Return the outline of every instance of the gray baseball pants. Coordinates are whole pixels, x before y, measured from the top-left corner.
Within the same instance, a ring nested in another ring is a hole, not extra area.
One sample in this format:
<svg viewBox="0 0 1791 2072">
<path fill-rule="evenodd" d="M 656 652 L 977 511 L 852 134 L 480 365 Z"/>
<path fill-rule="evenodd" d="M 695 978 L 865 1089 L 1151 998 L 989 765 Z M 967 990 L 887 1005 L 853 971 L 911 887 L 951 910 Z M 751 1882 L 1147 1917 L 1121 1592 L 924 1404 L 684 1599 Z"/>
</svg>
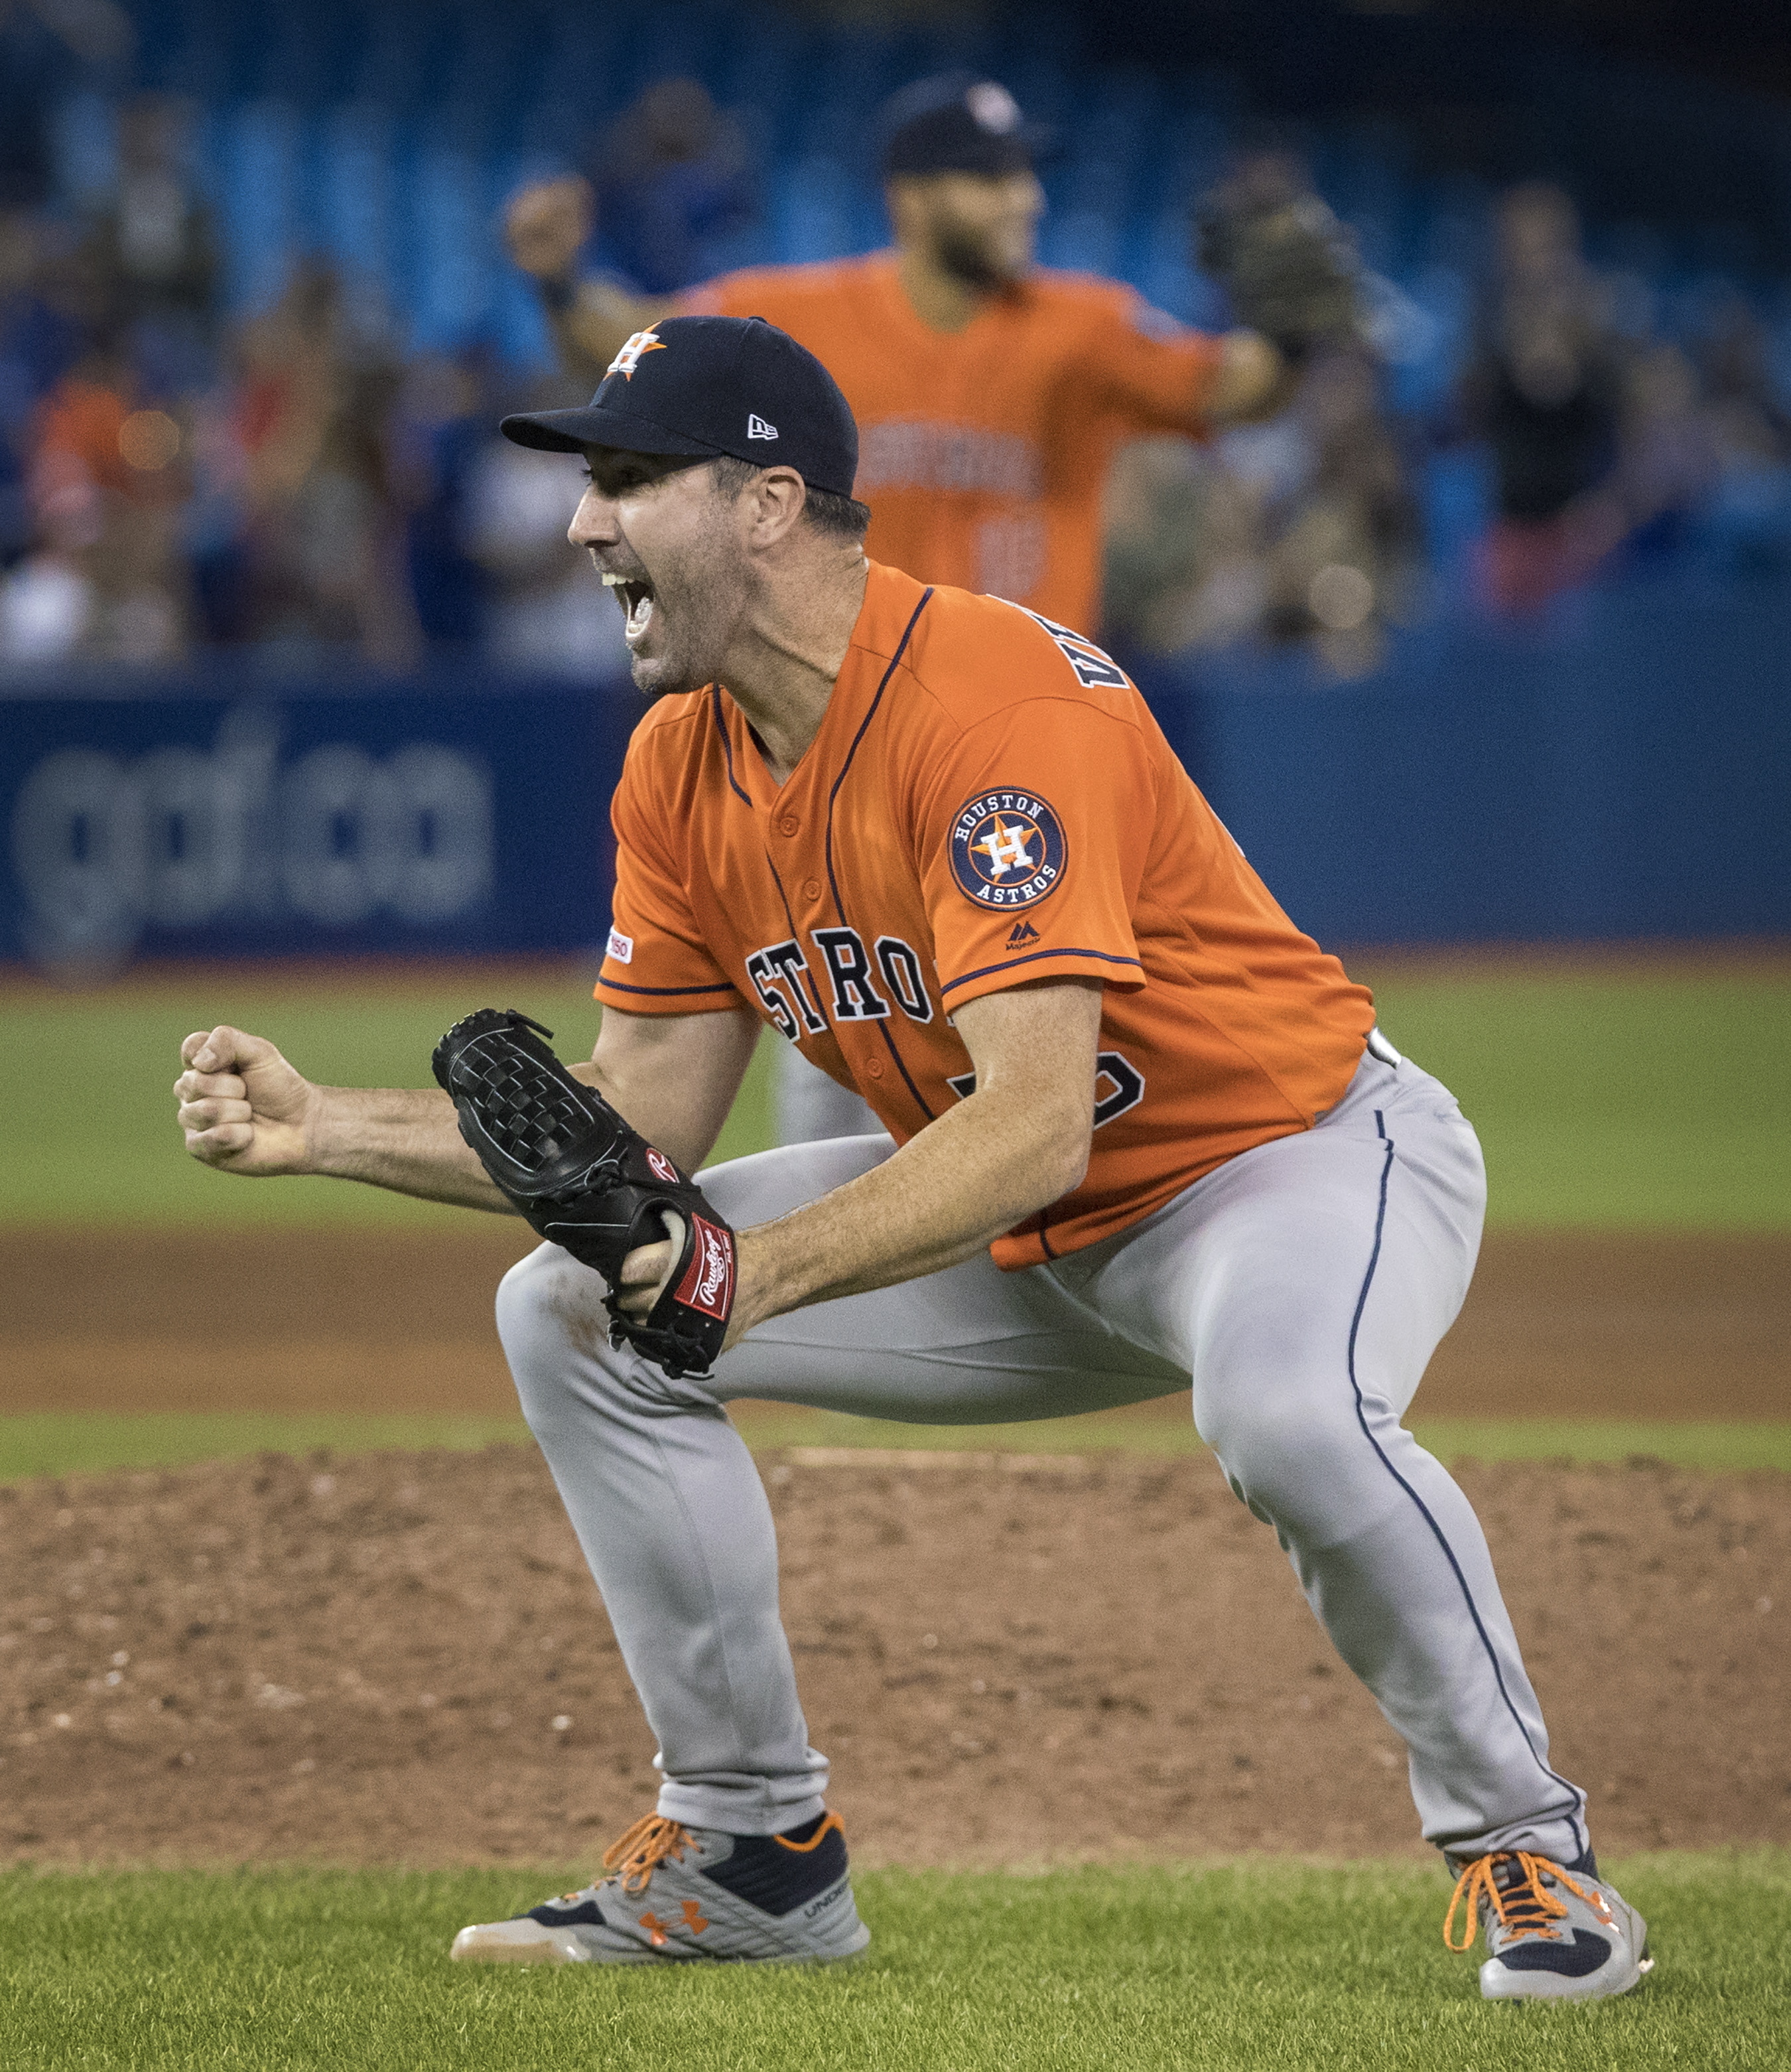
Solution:
<svg viewBox="0 0 1791 2072">
<path fill-rule="evenodd" d="M 772 1079 L 773 1104 L 777 1143 L 785 1146 L 837 1137 L 882 1133 L 882 1124 L 856 1090 L 840 1085 L 788 1042 L 778 1042 L 773 1053 Z"/>
<path fill-rule="evenodd" d="M 779 1613 L 774 1523 L 758 1471 L 722 1404 L 750 1396 L 893 1419 L 956 1424 L 1063 1416 L 1154 1398 L 1191 1384 L 1194 1421 L 1238 1496 L 1274 1528 L 1330 1639 L 1408 1746 L 1411 1785 L 1425 1836 L 1457 1858 L 1517 1848 L 1570 1863 L 1586 1849 L 1583 1793 L 1548 1766 L 1547 1733 L 1473 1511 L 1451 1477 L 1399 1423 L 1469 1285 L 1484 1214 L 1485 1174 L 1476 1136 L 1445 1087 L 1412 1063 L 1366 1056 L 1343 1101 L 1314 1128 L 1238 1156 L 1133 1227 L 1054 1264 L 1004 1274 L 985 1255 L 926 1278 L 782 1315 L 750 1332 L 704 1381 L 669 1382 L 655 1366 L 608 1345 L 598 1276 L 550 1244 L 513 1268 L 498 1296 L 499 1327 L 525 1413 L 555 1478 L 659 1745 L 662 1815 L 741 1834 L 778 1832 L 821 1811 L 828 1765 L 809 1742 Z M 777 1218 L 891 1156 L 890 1140 L 876 1136 L 796 1145 L 729 1162 L 703 1177 L 716 1207 L 738 1227 Z"/>
</svg>

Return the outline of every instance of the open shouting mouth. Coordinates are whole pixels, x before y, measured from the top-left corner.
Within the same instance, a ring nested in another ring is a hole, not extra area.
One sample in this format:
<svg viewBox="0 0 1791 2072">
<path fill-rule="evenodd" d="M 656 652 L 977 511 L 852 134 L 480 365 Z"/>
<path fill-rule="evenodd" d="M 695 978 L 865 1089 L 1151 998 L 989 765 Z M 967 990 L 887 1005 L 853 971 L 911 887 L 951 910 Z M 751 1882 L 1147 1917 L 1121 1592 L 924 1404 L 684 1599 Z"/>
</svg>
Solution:
<svg viewBox="0 0 1791 2072">
<path fill-rule="evenodd" d="M 655 604 L 653 586 L 647 579 L 604 573 L 603 582 L 615 592 L 625 615 L 624 638 L 631 647 L 644 636 L 651 619 Z"/>
</svg>

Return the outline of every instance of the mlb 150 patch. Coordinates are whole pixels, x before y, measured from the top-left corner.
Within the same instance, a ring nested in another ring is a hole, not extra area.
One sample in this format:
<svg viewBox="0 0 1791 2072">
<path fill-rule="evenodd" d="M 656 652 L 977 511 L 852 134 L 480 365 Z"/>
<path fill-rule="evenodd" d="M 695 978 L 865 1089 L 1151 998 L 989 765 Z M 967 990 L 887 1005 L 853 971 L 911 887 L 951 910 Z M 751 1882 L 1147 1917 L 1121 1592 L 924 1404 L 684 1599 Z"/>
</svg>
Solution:
<svg viewBox="0 0 1791 2072">
<path fill-rule="evenodd" d="M 1066 844 L 1061 823 L 1053 807 L 1027 790 L 991 787 L 967 801 L 955 817 L 951 836 L 951 857 L 955 878 L 965 895 L 978 905 L 994 908 L 1022 908 L 1038 903 L 1058 886 L 1066 867 Z"/>
</svg>

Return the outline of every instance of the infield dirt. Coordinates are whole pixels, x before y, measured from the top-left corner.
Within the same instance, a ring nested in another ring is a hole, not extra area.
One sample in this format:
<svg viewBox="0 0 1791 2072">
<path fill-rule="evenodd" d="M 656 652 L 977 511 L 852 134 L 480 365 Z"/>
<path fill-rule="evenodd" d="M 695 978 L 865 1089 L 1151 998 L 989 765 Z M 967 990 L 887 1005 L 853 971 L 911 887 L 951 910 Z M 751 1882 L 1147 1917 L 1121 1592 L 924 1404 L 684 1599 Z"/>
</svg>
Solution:
<svg viewBox="0 0 1791 2072">
<path fill-rule="evenodd" d="M 0 1860 L 207 1862 L 306 1856 L 382 1863 L 585 1862 L 651 1803 L 652 1745 L 548 1477 L 530 1450 L 280 1459 L 0 1487 Z M 1264 1848 L 1354 1856 L 1415 1848 L 1402 1751 L 1313 1624 L 1271 1535 L 1232 1500 L 1210 1461 L 1094 1454 L 1029 1466 L 929 1455 L 902 1466 L 762 1455 L 780 1528 L 786 1605 L 813 1735 L 835 1760 L 834 1799 L 867 1860 L 943 1864 Z M 1791 1477 L 1515 1465 L 1464 1468 L 1555 1732 L 1556 1765 L 1588 1786 L 1604 1848 L 1791 1840 Z M 442 1233 L 14 1234 L 0 1241 L 0 1409 L 515 1410 L 490 1321 L 492 1285 L 528 1234 L 444 1218 Z M 1432 1416 L 1782 1417 L 1791 1299 L 1791 1240 L 1496 1235 L 1418 1404 Z M 1116 1418 L 1186 1418 L 1173 1398 Z"/>
<path fill-rule="evenodd" d="M 185 1863 L 308 1857 L 378 1863 L 585 1863 L 651 1804 L 652 1745 L 547 1472 L 528 1449 L 237 1462 L 0 1489 L 0 1556 L 10 1582 L 0 1643 L 0 1856 L 13 1860 Z M 1355 1856 L 1415 1849 L 1400 1746 L 1315 1627 L 1272 1536 L 1234 1500 L 1210 1462 L 927 1456 L 899 1466 L 762 1456 L 783 1544 L 785 1607 L 814 1738 L 835 1760 L 832 1799 L 866 1860 L 948 1864 L 1263 1849 Z M 1588 1786 L 1602 1848 L 1790 1841 L 1791 1477 L 1510 1464 L 1465 1470 L 1554 1729 L 1555 1766 Z"/>
</svg>

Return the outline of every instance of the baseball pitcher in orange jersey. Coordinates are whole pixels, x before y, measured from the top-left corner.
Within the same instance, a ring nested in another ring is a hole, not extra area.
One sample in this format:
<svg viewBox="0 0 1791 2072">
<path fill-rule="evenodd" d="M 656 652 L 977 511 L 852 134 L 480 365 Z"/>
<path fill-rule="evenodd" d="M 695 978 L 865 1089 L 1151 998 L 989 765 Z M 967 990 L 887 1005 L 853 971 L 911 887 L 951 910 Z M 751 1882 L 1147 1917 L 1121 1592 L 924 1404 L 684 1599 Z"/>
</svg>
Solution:
<svg viewBox="0 0 1791 2072">
<path fill-rule="evenodd" d="M 659 1746 L 658 1804 L 618 1842 L 592 1885 L 459 1934 L 463 1960 L 602 1963 L 833 1959 L 865 1947 L 824 1754 L 811 1745 L 778 1613 L 774 1525 L 758 1472 L 725 1407 L 742 1396 L 918 1421 L 966 1424 L 1063 1415 L 1189 1390 L 1194 1419 L 1238 1498 L 1275 1528 L 1330 1640 L 1406 1741 L 1419 1824 L 1458 1877 L 1444 1938 L 1488 1937 L 1480 1988 L 1491 1998 L 1592 1999 L 1627 1990 L 1648 1968 L 1645 1924 L 1597 1870 L 1580 1789 L 1559 1774 L 1481 1530 L 1465 1496 L 1400 1422 L 1472 1275 L 1485 1198 L 1477 1141 L 1448 1091 L 1377 1031 L 1371 996 L 1288 918 L 1181 768 L 1124 673 L 1074 627 L 865 559 L 852 414 L 820 363 L 764 323 L 700 315 L 666 321 L 606 378 L 589 408 L 506 420 L 511 437 L 583 454 L 590 481 L 571 528 L 621 600 L 636 681 L 659 699 L 635 735 L 614 808 L 619 866 L 596 1050 L 579 1075 L 654 1145 L 648 1160 L 694 1171 L 712 1148 L 763 1027 L 865 1096 L 881 1130 L 736 1160 L 701 1177 L 715 1274 L 677 1284 L 670 1241 L 627 1251 L 611 1281 L 548 1243 L 505 1277 L 498 1323 L 527 1417 L 552 1470 Z M 190 1150 L 227 1171 L 331 1173 L 479 1208 L 508 1206 L 458 1132 L 446 1094 L 318 1088 L 265 1040 L 223 1025 L 187 1038 L 176 1093 Z M 717 1351 L 663 1367 L 610 1330 L 610 1305 L 637 1322 L 668 1298 L 707 1309 Z"/>
</svg>

